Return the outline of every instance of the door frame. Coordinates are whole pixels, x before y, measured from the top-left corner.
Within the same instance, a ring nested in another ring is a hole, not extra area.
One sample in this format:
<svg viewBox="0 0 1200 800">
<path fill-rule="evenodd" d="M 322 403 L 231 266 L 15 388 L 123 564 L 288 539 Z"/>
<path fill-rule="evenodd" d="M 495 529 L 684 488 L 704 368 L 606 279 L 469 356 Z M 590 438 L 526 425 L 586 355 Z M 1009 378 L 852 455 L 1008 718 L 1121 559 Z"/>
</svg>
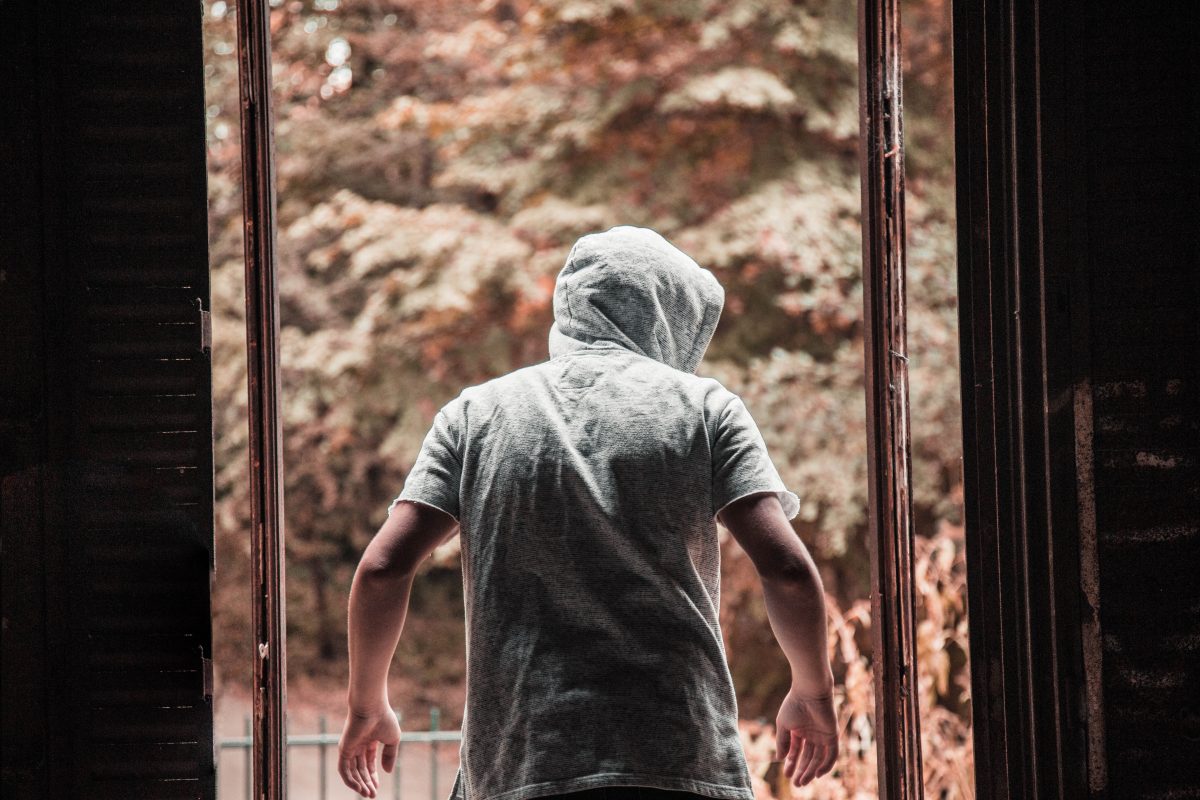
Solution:
<svg viewBox="0 0 1200 800">
<path fill-rule="evenodd" d="M 869 516 L 879 797 L 885 800 L 919 800 L 923 798 L 916 667 L 910 449 L 906 326 L 902 95 L 899 0 L 858 0 L 859 49 L 865 364 L 868 441 Z M 253 656 L 254 720 L 254 795 L 272 800 L 286 796 L 286 683 L 281 440 L 279 402 L 275 168 L 270 73 L 269 6 L 267 0 L 245 0 L 239 5 L 238 28 L 245 238 L 252 506 L 252 596 L 256 650 Z"/>
<path fill-rule="evenodd" d="M 906 250 L 902 71 L 900 0 L 858 0 L 860 159 L 862 218 L 865 394 L 868 452 L 868 538 L 871 566 L 871 595 L 878 791 L 881 800 L 920 800 L 923 796 L 921 744 L 917 676 L 910 421 L 906 315 Z"/>
<path fill-rule="evenodd" d="M 249 468 L 251 508 L 251 577 L 253 722 L 252 727 L 252 782 L 254 796 L 266 800 L 281 800 L 287 795 L 285 549 L 279 339 L 279 307 L 276 252 L 277 224 L 274 119 L 271 91 L 270 8 L 268 0 L 241 0 L 237 10 L 237 47 L 239 75 L 247 345 Z"/>
</svg>

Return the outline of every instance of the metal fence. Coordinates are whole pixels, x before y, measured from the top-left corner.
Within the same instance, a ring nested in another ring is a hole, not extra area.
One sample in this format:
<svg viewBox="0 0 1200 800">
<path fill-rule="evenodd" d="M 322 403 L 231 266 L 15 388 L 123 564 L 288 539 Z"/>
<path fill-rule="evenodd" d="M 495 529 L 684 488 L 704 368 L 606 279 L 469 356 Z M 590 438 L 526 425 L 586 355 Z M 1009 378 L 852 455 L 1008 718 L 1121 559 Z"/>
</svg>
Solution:
<svg viewBox="0 0 1200 800">
<path fill-rule="evenodd" d="M 446 800 L 439 795 L 438 786 L 439 765 L 438 760 L 439 744 L 447 742 L 461 742 L 460 730 L 440 731 L 440 710 L 435 708 L 431 710 L 430 731 L 402 732 L 395 768 L 391 776 L 391 800 L 402 800 L 401 785 L 401 765 L 405 745 L 417 743 L 429 745 L 429 800 Z M 335 752 L 341 734 L 328 732 L 326 716 L 322 715 L 319 720 L 319 731 L 315 734 L 288 735 L 287 740 L 289 763 L 293 748 L 315 748 L 317 752 L 317 796 L 319 800 L 328 800 L 330 776 L 327 757 L 331 747 Z M 248 715 L 244 722 L 245 735 L 239 737 L 220 739 L 219 750 L 242 750 L 244 754 L 245 788 L 244 800 L 251 800 L 253 794 L 252 779 L 252 724 Z M 388 776 L 380 771 L 381 788 L 380 797 L 385 797 L 383 786 Z M 334 769 L 333 780 L 341 787 L 340 780 Z"/>
</svg>

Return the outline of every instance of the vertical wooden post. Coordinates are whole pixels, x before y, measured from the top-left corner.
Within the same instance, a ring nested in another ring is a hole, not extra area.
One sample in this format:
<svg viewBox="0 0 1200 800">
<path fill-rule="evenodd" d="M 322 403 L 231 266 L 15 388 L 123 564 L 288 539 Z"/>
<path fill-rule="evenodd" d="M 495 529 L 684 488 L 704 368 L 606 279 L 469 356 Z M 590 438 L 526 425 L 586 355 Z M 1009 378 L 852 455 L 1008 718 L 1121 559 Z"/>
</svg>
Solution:
<svg viewBox="0 0 1200 800">
<path fill-rule="evenodd" d="M 276 271 L 276 201 L 270 53 L 270 11 L 267 0 L 240 0 L 237 16 L 239 72 L 240 80 L 248 381 L 249 450 L 251 497 L 251 572 L 254 645 L 253 661 L 254 717 L 253 746 L 253 783 L 255 800 L 282 800 L 286 795 L 286 668 L 283 494 L 278 354 L 279 312 Z"/>
<path fill-rule="evenodd" d="M 860 154 L 864 287 L 864 340 L 868 440 L 869 516 L 871 554 L 876 738 L 879 776 L 879 797 L 883 800 L 919 800 L 923 796 L 915 637 L 909 410 L 906 331 L 904 178 L 899 0 L 859 0 Z"/>
</svg>

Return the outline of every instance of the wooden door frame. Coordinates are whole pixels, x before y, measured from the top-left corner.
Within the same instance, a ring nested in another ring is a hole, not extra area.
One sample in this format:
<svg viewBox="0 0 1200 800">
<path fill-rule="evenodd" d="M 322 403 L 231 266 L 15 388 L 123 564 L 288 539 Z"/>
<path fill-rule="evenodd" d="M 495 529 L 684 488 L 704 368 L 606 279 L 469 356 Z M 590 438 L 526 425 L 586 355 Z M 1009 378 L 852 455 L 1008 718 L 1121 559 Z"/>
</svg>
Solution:
<svg viewBox="0 0 1200 800">
<path fill-rule="evenodd" d="M 287 795 L 286 692 L 286 637 L 283 478 L 279 359 L 279 306 L 276 264 L 276 187 L 270 41 L 270 8 L 267 0 L 241 0 L 237 10 L 237 48 L 239 71 L 247 343 L 249 452 L 251 496 L 251 595 L 254 645 L 252 682 L 253 700 L 252 761 L 254 796 L 266 800 L 280 800 Z"/>
<path fill-rule="evenodd" d="M 865 385 L 868 455 L 869 542 L 872 582 L 871 596 L 875 701 L 875 732 L 880 800 L 921 800 L 923 794 L 914 607 L 911 451 L 906 321 L 904 164 L 900 0 L 859 0 L 859 36 L 860 162 L 862 218 Z"/>
<path fill-rule="evenodd" d="M 919 800 L 923 797 L 916 671 L 908 381 L 906 348 L 903 144 L 899 0 L 859 0 L 859 56 L 866 392 L 868 431 L 869 512 L 879 785 L 882 800 Z M 278 306 L 275 247 L 275 177 L 268 0 L 243 0 L 238 12 L 238 45 L 241 103 L 252 500 L 252 598 L 254 613 L 254 794 L 272 800 L 286 796 L 286 680 L 281 445 L 278 360 Z"/>
</svg>

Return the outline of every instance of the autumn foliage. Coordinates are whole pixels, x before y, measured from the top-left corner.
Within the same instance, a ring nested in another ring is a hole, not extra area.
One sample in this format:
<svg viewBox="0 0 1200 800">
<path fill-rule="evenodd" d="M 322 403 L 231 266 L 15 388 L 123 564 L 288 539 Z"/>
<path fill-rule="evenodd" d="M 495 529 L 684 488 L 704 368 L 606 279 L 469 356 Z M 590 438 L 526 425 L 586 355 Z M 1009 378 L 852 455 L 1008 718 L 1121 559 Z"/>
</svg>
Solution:
<svg viewBox="0 0 1200 800">
<path fill-rule="evenodd" d="M 726 311 L 699 374 L 714 376 L 746 399 L 784 479 L 803 499 L 795 529 L 817 556 L 831 601 L 831 651 L 843 699 L 844 749 L 836 772 L 800 792 L 803 797 L 872 797 L 875 783 L 866 499 L 855 5 L 838 0 L 485 0 L 272 0 L 279 217 L 280 293 L 290 670 L 297 686 L 337 686 L 345 672 L 345 598 L 356 560 L 400 488 L 436 409 L 463 387 L 545 358 L 554 279 L 576 237 L 617 224 L 653 226 L 717 275 L 727 291 Z M 961 527 L 948 8 L 942 0 L 910 0 L 905 4 L 910 334 L 921 693 L 930 797 L 971 795 L 966 620 Z M 217 469 L 218 570 L 213 593 L 221 684 L 235 687 L 248 671 L 248 506 L 237 90 L 233 3 L 205 0 Z M 722 617 L 749 755 L 765 795 L 788 795 L 769 762 L 769 727 L 787 686 L 787 663 L 773 639 L 752 565 L 723 530 Z M 457 538 L 442 548 L 417 583 L 397 663 L 396 701 L 415 717 L 432 701 L 456 715 L 464 668 Z"/>
</svg>

